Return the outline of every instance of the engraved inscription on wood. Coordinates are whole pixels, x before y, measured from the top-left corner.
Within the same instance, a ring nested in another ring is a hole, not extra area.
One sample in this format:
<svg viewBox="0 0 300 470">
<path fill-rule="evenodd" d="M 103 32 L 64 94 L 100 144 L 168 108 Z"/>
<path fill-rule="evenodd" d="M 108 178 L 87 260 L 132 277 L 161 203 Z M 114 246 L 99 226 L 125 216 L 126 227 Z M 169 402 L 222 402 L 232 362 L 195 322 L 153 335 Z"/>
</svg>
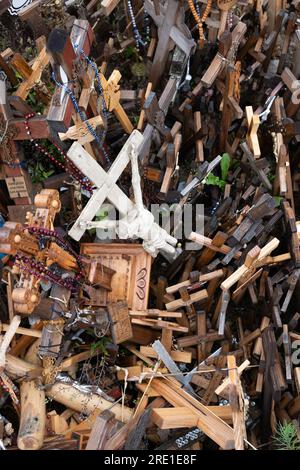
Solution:
<svg viewBox="0 0 300 470">
<path fill-rule="evenodd" d="M 25 180 L 23 176 L 18 176 L 20 177 L 9 177 L 5 179 L 9 193 L 11 199 L 27 197 L 29 197 L 27 189 Z"/>
</svg>

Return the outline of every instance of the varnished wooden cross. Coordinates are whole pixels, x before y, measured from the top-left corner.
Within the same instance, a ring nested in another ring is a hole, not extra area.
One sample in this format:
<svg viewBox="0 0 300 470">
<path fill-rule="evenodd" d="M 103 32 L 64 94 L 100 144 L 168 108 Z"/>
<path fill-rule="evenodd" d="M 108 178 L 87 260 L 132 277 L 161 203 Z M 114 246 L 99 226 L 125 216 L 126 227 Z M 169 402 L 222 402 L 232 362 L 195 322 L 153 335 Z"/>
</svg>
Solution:
<svg viewBox="0 0 300 470">
<path fill-rule="evenodd" d="M 109 111 L 113 111 L 117 118 L 120 122 L 125 131 L 130 135 L 133 130 L 133 126 L 119 101 L 121 95 L 119 82 L 121 78 L 121 74 L 118 70 L 114 70 L 109 79 L 107 81 L 102 73 L 100 77 L 103 89 L 106 105 Z"/>
<path fill-rule="evenodd" d="M 15 96 L 19 97 L 25 101 L 31 89 L 40 81 L 42 73 L 48 64 L 50 59 L 49 55 L 46 50 L 46 46 L 44 46 L 40 53 L 39 53 L 32 66 L 30 75 L 22 82 L 15 93 Z"/>
</svg>

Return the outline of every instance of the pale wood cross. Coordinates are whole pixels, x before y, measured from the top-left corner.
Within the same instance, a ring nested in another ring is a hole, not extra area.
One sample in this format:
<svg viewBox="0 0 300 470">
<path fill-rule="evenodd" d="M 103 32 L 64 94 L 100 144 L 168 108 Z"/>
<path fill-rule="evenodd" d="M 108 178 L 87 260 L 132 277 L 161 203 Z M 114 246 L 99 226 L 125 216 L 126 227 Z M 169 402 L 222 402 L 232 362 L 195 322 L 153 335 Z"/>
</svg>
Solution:
<svg viewBox="0 0 300 470">
<path fill-rule="evenodd" d="M 114 70 L 109 79 L 107 81 L 103 74 L 100 75 L 100 78 L 103 89 L 105 102 L 107 107 L 109 111 L 113 111 L 117 118 L 120 122 L 125 131 L 129 134 L 134 130 L 133 126 L 124 110 L 124 109 L 120 103 L 120 99 L 121 95 L 119 82 L 122 76 L 118 70 Z"/>
<path fill-rule="evenodd" d="M 72 161 L 93 183 L 97 188 L 94 194 L 69 232 L 69 235 L 78 242 L 87 228 L 107 228 L 107 222 L 103 223 L 99 222 L 91 222 L 106 199 L 114 205 L 124 219 L 119 220 L 120 228 L 118 232 L 125 235 L 119 238 L 142 238 L 144 241 L 143 247 L 153 256 L 157 256 L 158 248 L 171 254 L 175 254 L 176 239 L 167 234 L 167 232 L 158 226 L 154 221 L 153 215 L 147 210 L 143 206 L 142 196 L 140 186 L 140 177 L 138 172 L 137 157 L 137 151 L 143 140 L 142 134 L 135 129 L 124 145 L 116 159 L 107 173 L 103 169 L 79 143 L 75 142 L 68 152 L 68 156 Z M 133 176 L 132 180 L 135 199 L 135 204 L 126 196 L 116 183 L 130 161 L 132 165 L 132 172 Z M 118 225 L 113 221 L 114 226 Z"/>
<path fill-rule="evenodd" d="M 159 4 L 159 13 L 152 0 L 145 0 L 145 9 L 152 18 L 158 29 L 158 37 L 159 37 L 153 62 L 149 79 L 152 84 L 154 90 L 164 72 L 170 50 L 170 46 L 175 43 L 188 57 L 195 46 L 195 43 L 188 28 L 184 22 L 184 8 L 182 7 L 182 3 L 176 0 L 168 0 L 166 5 Z"/>
</svg>

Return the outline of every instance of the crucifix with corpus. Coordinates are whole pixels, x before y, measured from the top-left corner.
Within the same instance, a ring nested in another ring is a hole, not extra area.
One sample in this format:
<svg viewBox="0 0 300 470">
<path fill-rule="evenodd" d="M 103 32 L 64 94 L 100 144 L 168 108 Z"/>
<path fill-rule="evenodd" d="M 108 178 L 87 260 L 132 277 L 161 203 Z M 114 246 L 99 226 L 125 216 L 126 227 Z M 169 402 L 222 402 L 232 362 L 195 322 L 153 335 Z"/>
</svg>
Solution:
<svg viewBox="0 0 300 470">
<path fill-rule="evenodd" d="M 79 217 L 69 232 L 72 238 L 79 241 L 87 228 L 115 228 L 119 237 L 124 239 L 133 238 L 143 238 L 143 247 L 154 258 L 160 250 L 172 255 L 176 255 L 176 248 L 177 240 L 154 222 L 154 216 L 143 205 L 138 166 L 138 149 L 143 140 L 142 134 L 135 129 L 126 142 L 116 159 L 107 173 L 78 142 L 73 143 L 68 153 L 70 159 L 93 183 L 97 188 Z M 122 217 L 118 222 L 110 221 L 92 222 L 94 217 L 106 199 L 110 201 L 118 210 Z M 126 196 L 116 183 L 130 161 L 131 162 L 132 172 L 132 182 L 135 201 L 134 203 Z"/>
</svg>

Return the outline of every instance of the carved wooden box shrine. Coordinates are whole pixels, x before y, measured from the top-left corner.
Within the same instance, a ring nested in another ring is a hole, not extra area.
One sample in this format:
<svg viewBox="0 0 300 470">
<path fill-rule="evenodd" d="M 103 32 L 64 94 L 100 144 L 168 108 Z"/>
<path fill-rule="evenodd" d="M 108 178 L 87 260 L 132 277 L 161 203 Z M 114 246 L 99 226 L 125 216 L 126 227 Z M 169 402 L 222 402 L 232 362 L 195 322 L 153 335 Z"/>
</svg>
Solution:
<svg viewBox="0 0 300 470">
<path fill-rule="evenodd" d="M 91 244 L 81 244 L 81 254 L 96 260 L 102 265 L 110 269 L 115 271 L 111 280 L 111 290 L 107 291 L 107 302 L 109 303 L 121 300 L 127 301 L 129 309 L 140 310 L 147 309 L 149 288 L 150 279 L 151 263 L 152 257 L 138 244 L 108 244 L 95 243 Z M 100 286 L 99 291 L 104 290 Z"/>
</svg>

